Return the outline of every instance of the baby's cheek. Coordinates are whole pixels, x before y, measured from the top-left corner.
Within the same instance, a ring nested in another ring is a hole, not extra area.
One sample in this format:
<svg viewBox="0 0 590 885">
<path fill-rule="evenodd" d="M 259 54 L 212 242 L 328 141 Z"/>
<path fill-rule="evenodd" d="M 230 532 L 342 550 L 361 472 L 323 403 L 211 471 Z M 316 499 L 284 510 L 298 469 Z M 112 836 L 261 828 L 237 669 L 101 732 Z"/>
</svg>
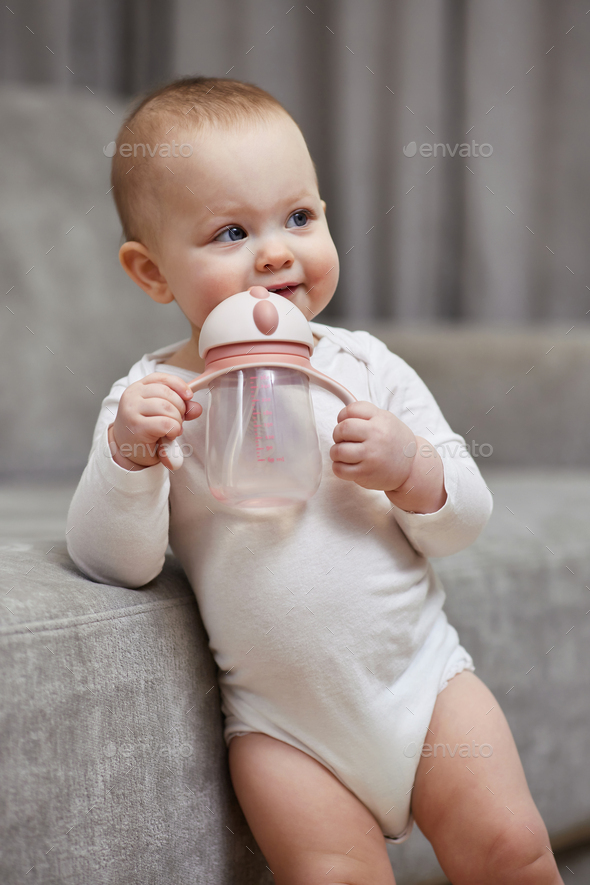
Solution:
<svg viewBox="0 0 590 885">
<path fill-rule="evenodd" d="M 339 278 L 339 264 L 338 255 L 335 248 L 331 248 L 323 257 L 322 264 L 319 272 L 321 279 L 326 280 L 332 289 L 335 289 Z"/>
<path fill-rule="evenodd" d="M 325 279 L 328 275 L 335 288 L 339 273 L 339 263 L 337 251 L 329 235 L 322 236 L 314 242 L 309 251 L 307 258 L 309 266 L 312 268 L 314 274 L 320 281 Z"/>
<path fill-rule="evenodd" d="M 192 312 L 195 316 L 194 322 L 200 329 L 205 319 L 214 308 L 227 298 L 243 290 L 244 286 L 242 277 L 237 276 L 230 268 L 222 267 L 216 272 L 198 277 L 195 281 L 192 295 L 193 303 Z"/>
</svg>

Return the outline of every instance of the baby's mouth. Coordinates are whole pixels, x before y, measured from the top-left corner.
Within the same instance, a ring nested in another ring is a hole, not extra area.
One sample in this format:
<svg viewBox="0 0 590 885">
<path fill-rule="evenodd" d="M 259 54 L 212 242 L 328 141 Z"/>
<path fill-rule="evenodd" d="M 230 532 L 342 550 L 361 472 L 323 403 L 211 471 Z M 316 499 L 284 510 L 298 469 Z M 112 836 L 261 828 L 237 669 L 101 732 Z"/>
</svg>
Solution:
<svg viewBox="0 0 590 885">
<path fill-rule="evenodd" d="M 297 288 L 300 284 L 296 283 L 289 283 L 281 287 L 267 287 L 269 292 L 271 292 L 287 298 L 290 298 L 294 293 Z"/>
</svg>

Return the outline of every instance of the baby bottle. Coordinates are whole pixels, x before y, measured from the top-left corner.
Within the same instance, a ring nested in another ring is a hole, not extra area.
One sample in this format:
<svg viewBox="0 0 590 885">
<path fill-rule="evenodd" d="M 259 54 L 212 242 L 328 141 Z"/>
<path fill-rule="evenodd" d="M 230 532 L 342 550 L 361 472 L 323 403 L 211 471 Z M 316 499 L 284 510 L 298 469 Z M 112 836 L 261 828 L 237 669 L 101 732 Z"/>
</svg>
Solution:
<svg viewBox="0 0 590 885">
<path fill-rule="evenodd" d="M 187 386 L 194 390 L 208 388 L 210 397 L 206 421 L 206 478 L 213 496 L 229 506 L 242 508 L 273 507 L 307 501 L 317 490 L 321 481 L 322 461 L 309 386 L 311 381 L 334 393 L 347 405 L 356 399 L 348 390 L 311 366 L 310 355 L 314 346 L 311 329 L 303 313 L 287 299 L 260 286 L 227 298 L 211 311 L 202 326 L 199 343 L 199 355 L 205 359 L 205 371 Z"/>
</svg>

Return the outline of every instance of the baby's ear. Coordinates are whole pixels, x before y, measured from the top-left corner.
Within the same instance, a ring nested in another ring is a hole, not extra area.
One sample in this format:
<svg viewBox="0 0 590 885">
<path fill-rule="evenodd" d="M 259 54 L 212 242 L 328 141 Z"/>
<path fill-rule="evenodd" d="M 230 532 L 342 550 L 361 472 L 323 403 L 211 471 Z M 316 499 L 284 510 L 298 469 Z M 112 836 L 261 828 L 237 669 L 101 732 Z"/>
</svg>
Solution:
<svg viewBox="0 0 590 885">
<path fill-rule="evenodd" d="M 320 200 L 321 204 L 325 214 L 326 211 L 326 202 L 324 200 Z"/>
<path fill-rule="evenodd" d="M 119 259 L 123 268 L 130 278 L 154 300 L 159 303 L 168 303 L 174 300 L 167 283 L 149 249 L 141 243 L 133 241 L 126 241 L 119 250 Z"/>
</svg>

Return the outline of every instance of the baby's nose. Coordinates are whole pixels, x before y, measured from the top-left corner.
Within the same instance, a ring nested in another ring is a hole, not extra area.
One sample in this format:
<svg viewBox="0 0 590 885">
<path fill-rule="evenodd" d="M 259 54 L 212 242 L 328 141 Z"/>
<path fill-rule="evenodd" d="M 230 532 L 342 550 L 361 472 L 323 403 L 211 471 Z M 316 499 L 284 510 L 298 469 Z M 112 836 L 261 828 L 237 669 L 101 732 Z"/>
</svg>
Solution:
<svg viewBox="0 0 590 885">
<path fill-rule="evenodd" d="M 290 266 L 294 260 L 293 254 L 285 242 L 279 239 L 274 239 L 262 244 L 258 252 L 256 261 L 257 269 L 262 270 L 270 269 L 271 270 L 279 269 Z"/>
</svg>

